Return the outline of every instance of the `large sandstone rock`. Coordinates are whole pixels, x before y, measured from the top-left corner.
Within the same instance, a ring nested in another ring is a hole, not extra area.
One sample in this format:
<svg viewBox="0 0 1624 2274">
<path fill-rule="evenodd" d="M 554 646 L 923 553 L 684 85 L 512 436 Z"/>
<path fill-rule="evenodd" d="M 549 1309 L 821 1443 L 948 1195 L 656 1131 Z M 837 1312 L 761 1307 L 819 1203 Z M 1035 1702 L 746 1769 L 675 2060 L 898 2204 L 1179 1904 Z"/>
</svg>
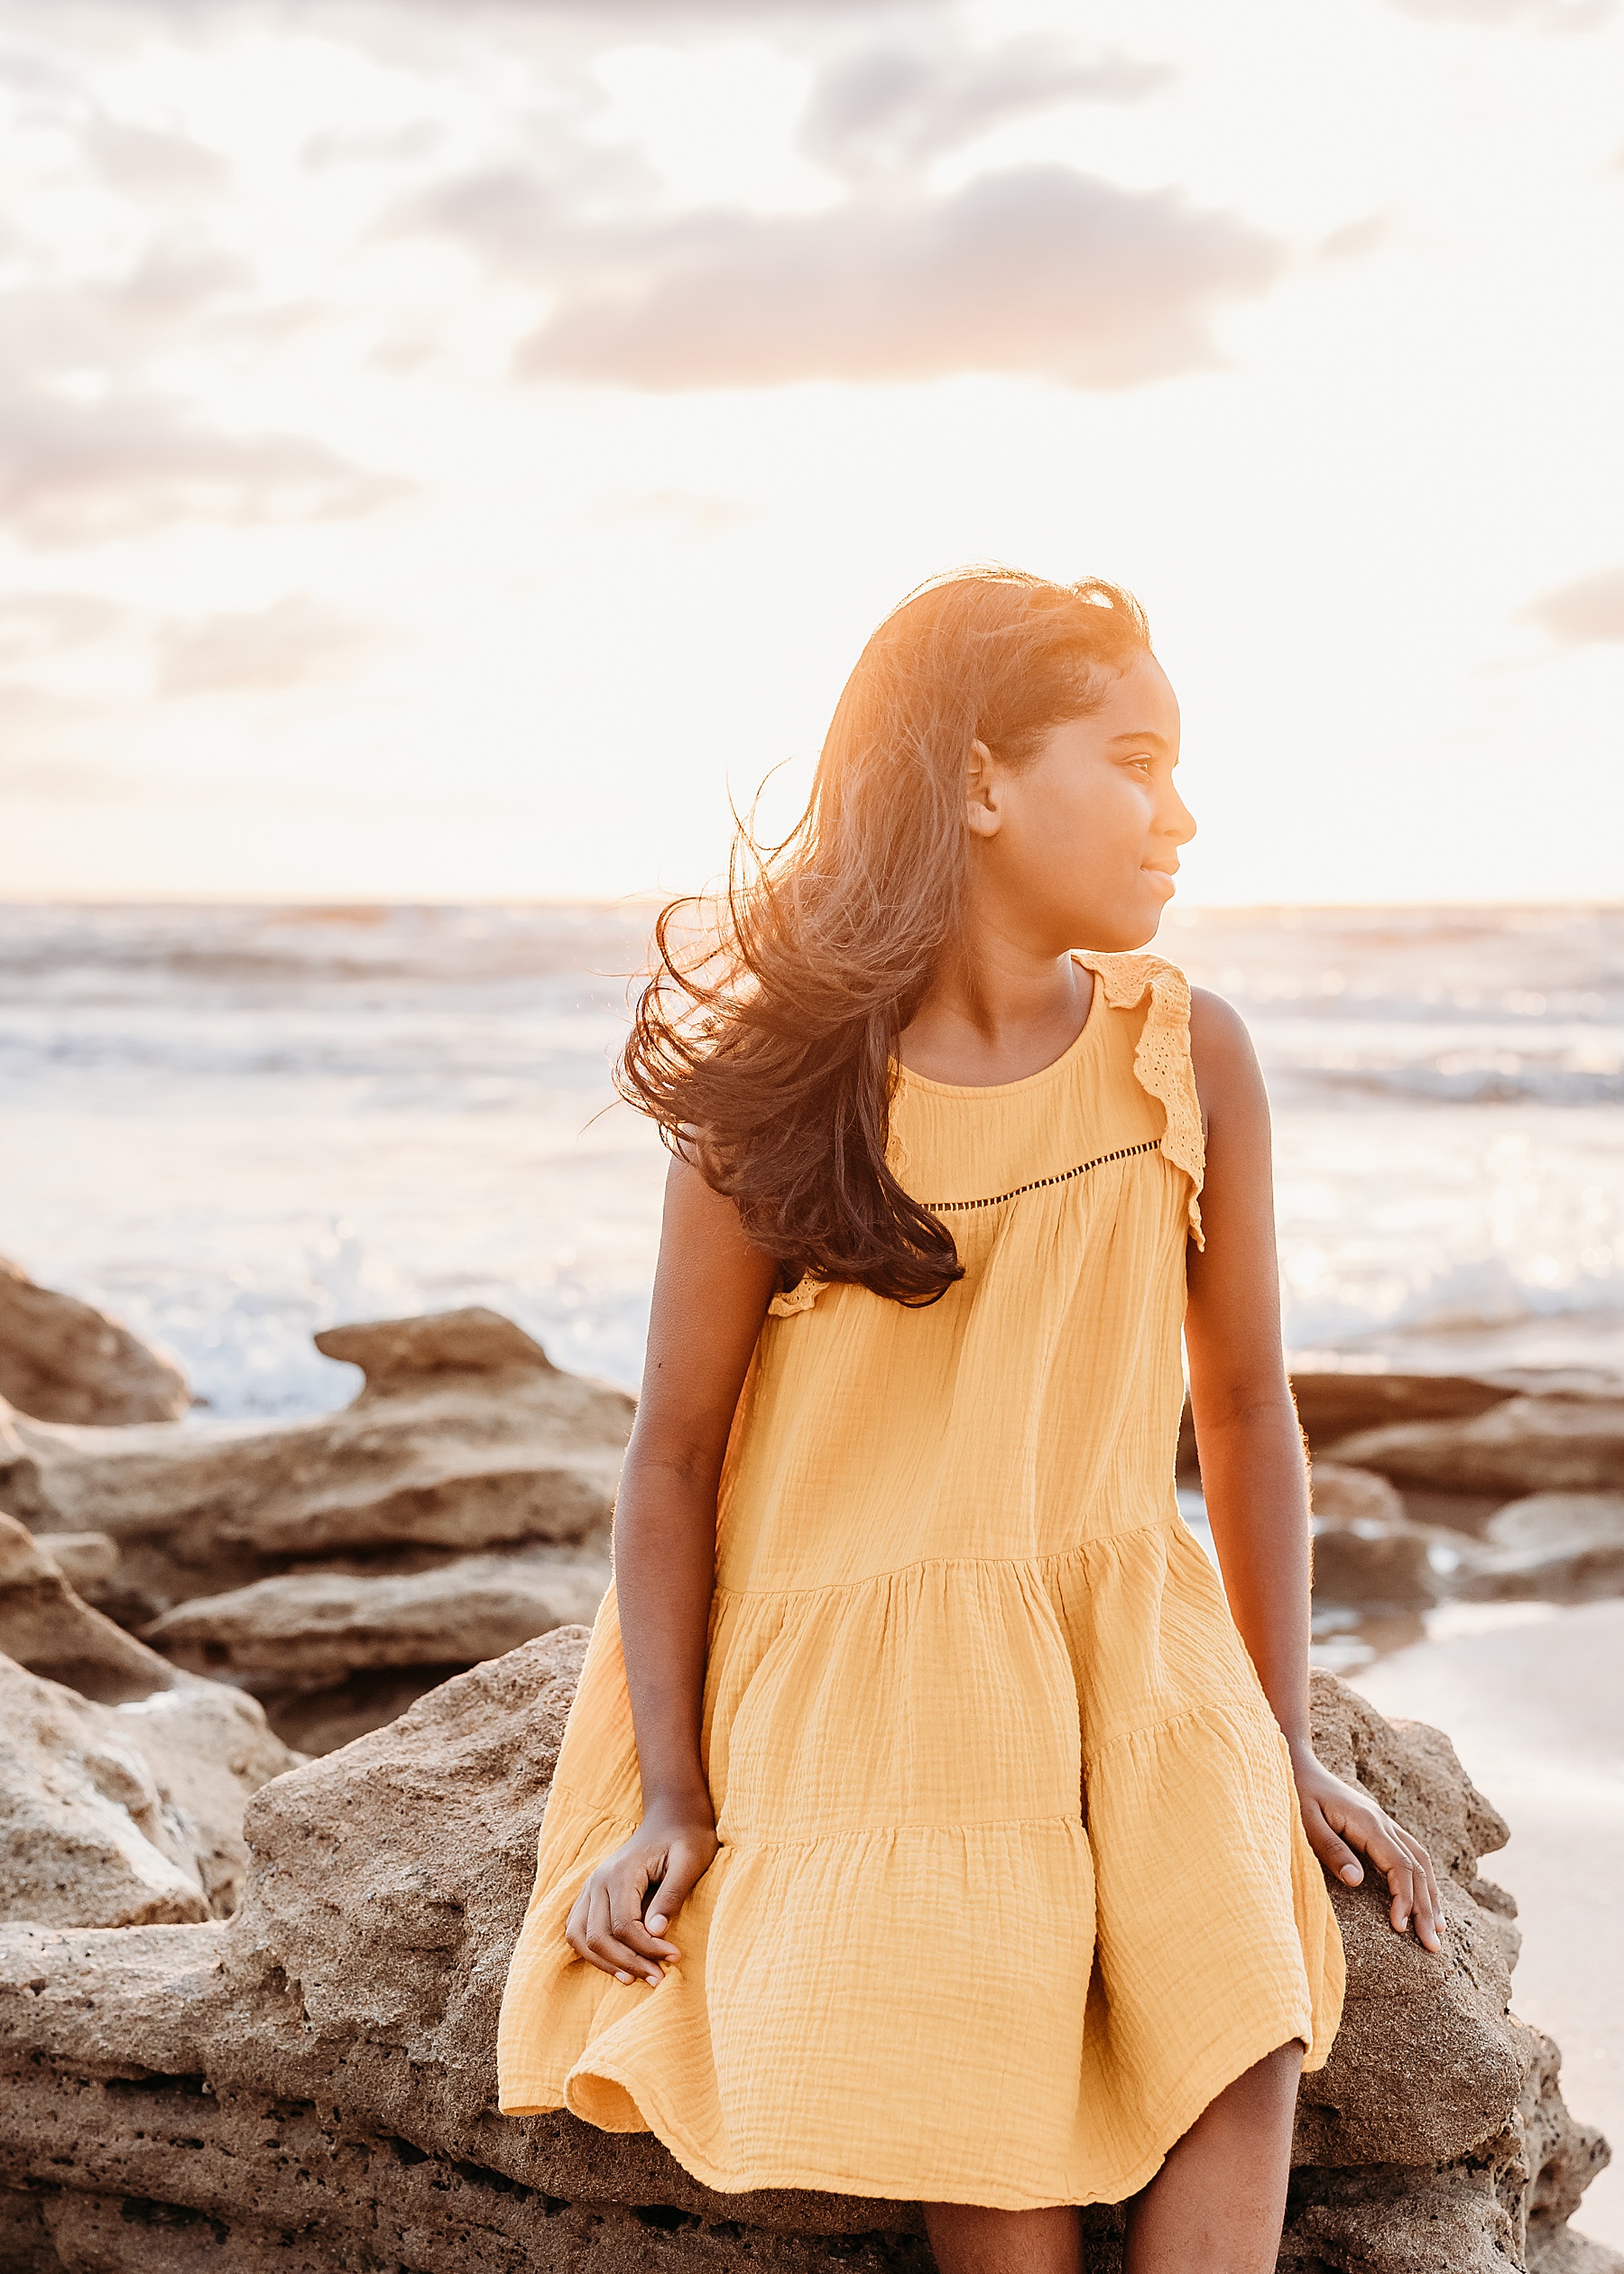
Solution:
<svg viewBox="0 0 1624 2274">
<path fill-rule="evenodd" d="M 361 1670 L 462 1661 L 466 1666 L 502 1655 L 563 1624 L 591 1622 L 610 1577 L 606 1558 L 525 1560 L 517 1556 L 465 1558 L 414 1574 L 374 1576 L 348 1572 L 306 1572 L 269 1578 L 226 1595 L 195 1599 L 167 1613 L 147 1631 L 146 1640 L 176 1662 L 198 1672 L 280 1687 L 329 1687 Z"/>
<path fill-rule="evenodd" d="M 245 1803 L 269 1779 L 292 1766 L 296 1758 L 271 1735 L 255 1702 L 221 1686 L 163 1673 L 170 1686 L 115 1707 L 97 1705 L 0 1657 L 0 1726 L 5 1733 L 0 1775 L 0 1917 L 72 1927 L 116 1927 L 223 1917 L 234 1907 L 247 1854 L 241 1830 Z"/>
<path fill-rule="evenodd" d="M 103 1530 L 119 1544 L 122 1576 L 149 1620 L 178 1602 L 235 1588 L 275 1573 L 288 1563 L 414 1554 L 429 1560 L 501 1546 L 539 1542 L 602 1545 L 634 1403 L 620 1391 L 555 1370 L 538 1344 L 498 1313 L 472 1308 L 431 1317 L 335 1328 L 316 1337 L 325 1354 L 361 1366 L 365 1384 L 350 1407 L 309 1421 L 141 1427 L 111 1431 L 52 1427 L 0 1410 L 0 1502 L 37 1531 Z"/>
<path fill-rule="evenodd" d="M 336 2274 L 373 2267 L 426 2274 L 516 2274 L 537 2266 L 589 2274 L 643 2269 L 927 2269 L 914 2206 L 816 2194 L 714 2195 L 697 2186 L 649 2136 L 600 2134 L 564 2115 L 507 2121 L 493 2110 L 494 2026 L 505 1964 L 530 1889 L 535 1834 L 586 1635 L 561 1629 L 423 1697 L 395 1724 L 267 1787 L 250 1809 L 251 1872 L 231 1922 L 97 1934 L 27 1925 L 0 1931 L 0 2232 L 34 2274 L 144 2274 L 230 2265 L 234 2274 Z M 1604 2149 L 1561 2105 L 1554 2048 L 1508 2015 L 1510 1904 L 1478 1875 L 1477 1859 L 1505 1835 L 1436 1731 L 1388 1724 L 1327 1677 L 1315 1678 L 1316 1736 L 1328 1759 L 1416 1825 L 1445 1873 L 1451 1937 L 1438 1957 L 1391 1935 L 1378 1889 L 1334 1892 L 1352 1963 L 1348 2020 L 1330 2069 L 1305 2084 L 1284 2265 L 1305 2274 L 1602 2273 L 1564 2221 Z M 1118 2268 L 1116 2214 L 1089 2214 L 1091 2274 Z"/>
<path fill-rule="evenodd" d="M 18 1265 L 0 1257 L 0 1397 L 39 1420 L 73 1424 L 110 1425 L 172 1420 L 185 1413 L 191 1400 L 180 1369 L 152 1349 L 122 1324 L 82 1301 L 37 1286 Z"/>
<path fill-rule="evenodd" d="M 174 1676 L 167 1661 L 81 1600 L 69 1582 L 59 1558 L 51 1553 L 50 1538 L 37 1539 L 9 1516 L 0 1513 L 0 1651 L 23 1667 L 107 1705 L 142 1697 L 173 1686 Z M 106 1559 L 85 1552 L 86 1535 L 75 1535 L 69 1562 L 77 1558 L 80 1567 Z"/>
<path fill-rule="evenodd" d="M 1624 1398 L 1553 1394 L 1509 1396 L 1471 1419 L 1417 1421 L 1361 1430 L 1326 1447 L 1337 1462 L 1375 1470 L 1398 1484 L 1456 1493 L 1519 1496 L 1550 1491 L 1601 1493 L 1624 1491 Z"/>
</svg>

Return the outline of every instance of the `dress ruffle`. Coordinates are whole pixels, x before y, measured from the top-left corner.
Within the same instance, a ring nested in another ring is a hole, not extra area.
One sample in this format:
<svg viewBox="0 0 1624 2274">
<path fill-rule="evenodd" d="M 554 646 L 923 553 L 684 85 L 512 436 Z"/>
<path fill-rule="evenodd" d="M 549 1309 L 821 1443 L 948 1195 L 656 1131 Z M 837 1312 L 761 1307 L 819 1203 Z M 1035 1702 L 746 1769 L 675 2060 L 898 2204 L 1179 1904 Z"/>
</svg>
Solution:
<svg viewBox="0 0 1624 2274">
<path fill-rule="evenodd" d="M 1167 1120 L 1160 1148 L 1165 1157 L 1190 1179 L 1188 1220 L 1190 1234 L 1198 1248 L 1204 1246 L 1199 1198 L 1204 1176 L 1204 1123 L 1189 1048 L 1190 987 L 1181 969 L 1146 951 L 1117 956 L 1084 955 L 1081 958 L 1099 979 L 1108 1002 L 1117 1008 L 1131 1008 L 1149 994 L 1149 1004 L 1135 1052 L 1134 1070 L 1143 1088 L 1161 1104 Z"/>
</svg>

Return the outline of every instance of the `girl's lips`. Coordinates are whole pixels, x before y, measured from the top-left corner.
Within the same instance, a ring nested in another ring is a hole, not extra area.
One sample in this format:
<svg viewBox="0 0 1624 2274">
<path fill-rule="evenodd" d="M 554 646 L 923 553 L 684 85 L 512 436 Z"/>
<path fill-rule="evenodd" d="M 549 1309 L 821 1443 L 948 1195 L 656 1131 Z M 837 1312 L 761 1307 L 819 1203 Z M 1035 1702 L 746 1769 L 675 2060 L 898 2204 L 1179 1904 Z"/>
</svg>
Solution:
<svg viewBox="0 0 1624 2274">
<path fill-rule="evenodd" d="M 1141 873 L 1153 879 L 1170 898 L 1176 890 L 1174 874 L 1170 871 L 1148 864 L 1143 864 Z"/>
</svg>

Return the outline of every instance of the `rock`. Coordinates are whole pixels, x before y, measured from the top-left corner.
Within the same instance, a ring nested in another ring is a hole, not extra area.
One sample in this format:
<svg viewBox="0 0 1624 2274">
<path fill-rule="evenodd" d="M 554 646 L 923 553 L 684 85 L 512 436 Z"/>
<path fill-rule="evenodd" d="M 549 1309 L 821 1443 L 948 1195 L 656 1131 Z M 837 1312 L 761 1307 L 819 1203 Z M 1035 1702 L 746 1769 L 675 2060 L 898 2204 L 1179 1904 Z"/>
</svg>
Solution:
<svg viewBox="0 0 1624 2274">
<path fill-rule="evenodd" d="M 53 1564 L 71 1586 L 82 1595 L 86 1587 L 109 1580 L 116 1571 L 119 1557 L 117 1543 L 107 1534 L 97 1531 L 45 1534 L 35 1540 L 40 1552 Z"/>
<path fill-rule="evenodd" d="M 351 1675 L 340 1682 L 316 1691 L 257 1681 L 251 1691 L 262 1702 L 269 1725 L 284 1742 L 303 1754 L 322 1757 L 398 1719 L 420 1697 L 468 1669 L 453 1662 L 445 1664 L 421 1663 L 400 1669 L 383 1669 Z"/>
<path fill-rule="evenodd" d="M 1600 1396 L 1515 1395 L 1471 1419 L 1407 1423 L 1361 1431 L 1327 1447 L 1337 1462 L 1375 1470 L 1397 1484 L 1451 1493 L 1497 1494 L 1508 1498 L 1549 1491 L 1602 1493 L 1624 1489 L 1624 1399 Z"/>
<path fill-rule="evenodd" d="M 180 1369 L 143 1343 L 121 1323 L 77 1299 L 38 1287 L 18 1265 L 0 1257 L 0 1398 L 41 1421 L 102 1426 L 174 1420 L 185 1413 L 191 1400 Z"/>
<path fill-rule="evenodd" d="M 197 1595 L 216 1595 L 272 1575 L 283 1564 L 416 1549 L 446 1555 L 525 1542 L 603 1543 L 634 1402 L 622 1391 L 556 1370 L 531 1337 L 496 1313 L 475 1308 L 424 1318 L 337 1328 L 317 1337 L 324 1351 L 362 1365 L 367 1381 L 354 1402 L 337 1413 L 290 1423 L 171 1425 L 93 1431 L 50 1426 L 0 1411 L 0 1502 L 40 1532 L 99 1528 L 119 1544 L 121 1580 L 149 1617 Z"/>
<path fill-rule="evenodd" d="M 1571 1600 L 1624 1593 L 1624 1494 L 1552 1493 L 1533 1495 L 1507 1504 L 1488 1521 L 1484 1537 L 1488 1553 L 1480 1558 L 1471 1592 L 1481 1595 L 1522 1595 Z"/>
<path fill-rule="evenodd" d="M 562 1628 L 420 1698 L 398 1723 L 268 1786 L 250 1807 L 250 1877 L 231 1921 L 96 1934 L 22 1925 L 0 1931 L 0 2226 L 39 2274 L 146 2274 L 227 2265 L 237 2274 L 335 2274 L 364 2264 L 421 2274 L 515 2274 L 536 2265 L 586 2274 L 646 2269 L 927 2269 L 915 2206 L 790 2191 L 719 2196 L 697 2186 L 648 2135 L 600 2133 L 561 2113 L 513 2122 L 492 2109 L 494 2026 L 505 1964 L 530 1890 L 535 1833 L 586 1635 Z M 1436 2274 L 1523 2267 L 1525 2231 L 1547 2269 L 1561 2266 L 1572 2200 L 1605 2150 L 1562 2107 L 1552 2047 L 1506 2011 L 1515 1941 L 1508 1901 L 1476 1870 L 1506 1829 L 1464 1778 L 1444 1737 L 1418 1724 L 1390 1725 L 1327 1677 L 1315 1678 L 1315 1733 L 1326 1757 L 1416 1825 L 1446 1875 L 1451 1941 L 1438 1957 L 1391 1935 L 1379 1890 L 1334 1890 L 1352 1964 L 1348 2019 L 1329 2069 L 1304 2083 L 1284 2266 L 1315 2274 Z M 1087 2214 L 1093 2274 L 1120 2266 L 1117 2214 Z"/>
<path fill-rule="evenodd" d="M 245 1803 L 266 1781 L 294 1764 L 294 1757 L 271 1735 L 256 1703 L 218 1685 L 166 1675 L 175 1686 L 119 1706 L 98 1706 L 0 1657 L 0 1724 L 6 1731 L 5 1772 L 0 1783 L 0 1916 L 74 1927 L 115 1927 L 201 1921 L 233 1909 L 247 1853 L 241 1829 Z"/>
<path fill-rule="evenodd" d="M 1417 1608 L 1435 1603 L 1446 1590 L 1446 1574 L 1434 1565 L 1435 1539 L 1429 1529 L 1400 1523 L 1392 1526 L 1367 1521 L 1338 1525 L 1323 1523 L 1315 1518 L 1313 1540 L 1313 1593 L 1315 1604 L 1370 1608 Z"/>
<path fill-rule="evenodd" d="M 1367 1372 L 1293 1372 L 1290 1378 L 1299 1421 L 1311 1447 L 1317 1451 L 1357 1432 L 1400 1424 L 1471 1419 L 1506 1401 L 1512 1393 L 1510 1387 L 1476 1377 Z"/>
<path fill-rule="evenodd" d="M 1389 1723 L 1329 1675 L 1312 1677 L 1315 1751 L 1335 1772 L 1356 1781 L 1426 1841 L 1437 1869 L 1449 1925 L 1444 1950 L 1435 1956 L 1387 1927 L 1384 1892 L 1371 1873 L 1359 1890 L 1331 1884 L 1348 1961 L 1349 1986 L 1343 2022 L 1326 2067 L 1303 2080 L 1293 2159 L 1294 2173 L 1281 2268 L 1370 2274 L 1503 2274 L 1507 2267 L 1558 2263 L 1569 2215 L 1608 2154 L 1604 2140 L 1572 2118 L 1560 2098 L 1556 2047 L 1509 2013 L 1509 1975 L 1518 1954 L 1511 1899 L 1477 1872 L 1478 1859 L 1504 1844 L 1508 1827 L 1464 1775 L 1446 1736 L 1421 1723 Z"/>
<path fill-rule="evenodd" d="M 21 1666 L 106 1705 L 140 1698 L 173 1686 L 174 1672 L 163 1659 L 80 1600 L 44 1541 L 38 1541 L 13 1518 L 0 1513 L 0 1650 Z"/>
<path fill-rule="evenodd" d="M 1564 2228 L 1547 2239 L 1529 2233 L 1527 2264 L 1533 2274 L 1624 2274 L 1624 2255 L 1592 2241 L 1571 2228 Z"/>
<path fill-rule="evenodd" d="M 336 1572 L 307 1572 L 269 1578 L 227 1595 L 195 1599 L 171 1611 L 147 1630 L 146 1640 L 177 1663 L 202 1672 L 287 1687 L 326 1687 L 362 1669 L 459 1662 L 466 1666 L 495 1658 L 559 1625 L 591 1622 L 610 1577 L 606 1559 L 531 1561 L 489 1556 L 464 1558 L 412 1575 L 374 1576 Z"/>
<path fill-rule="evenodd" d="M 1401 1525 L 1407 1521 L 1403 1498 L 1385 1478 L 1370 1471 L 1318 1459 L 1311 1466 L 1311 1496 L 1315 1517 L 1330 1527 L 1368 1521 L 1386 1526 Z"/>
<path fill-rule="evenodd" d="M 1326 1461 L 1315 1461 L 1312 1466 L 1314 1594 L 1317 1604 L 1366 1608 L 1416 1609 L 1470 1589 L 1484 1557 L 1477 1543 L 1463 1532 L 1410 1522 L 1402 1498 L 1389 1482 L 1379 1474 Z"/>
</svg>

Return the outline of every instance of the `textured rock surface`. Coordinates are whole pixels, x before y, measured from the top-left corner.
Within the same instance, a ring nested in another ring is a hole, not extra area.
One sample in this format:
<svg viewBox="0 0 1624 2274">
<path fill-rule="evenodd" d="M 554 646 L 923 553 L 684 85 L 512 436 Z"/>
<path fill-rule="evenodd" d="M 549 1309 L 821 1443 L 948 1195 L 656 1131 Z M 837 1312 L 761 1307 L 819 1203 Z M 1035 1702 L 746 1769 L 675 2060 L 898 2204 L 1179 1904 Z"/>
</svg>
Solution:
<svg viewBox="0 0 1624 2274">
<path fill-rule="evenodd" d="M 529 1890 L 535 1832 L 586 1634 L 563 1629 L 422 1697 L 399 1723 L 267 1787 L 249 1810 L 254 1863 L 240 1910 L 229 1923 L 93 1934 L 19 1926 L 0 1932 L 0 2233 L 36 2274 L 228 2265 L 245 2274 L 409 2269 L 419 2274 L 515 2274 L 535 2266 L 600 2274 L 637 2267 L 926 2268 L 913 2207 L 817 2195 L 714 2195 L 696 2186 L 647 2135 L 602 2135 L 561 2115 L 509 2122 L 492 2109 L 494 2021 L 506 1959 Z M 1305 2274 L 1500 2274 L 1527 2263 L 1595 2274 L 1563 2223 L 1604 2150 L 1562 2107 L 1550 2044 L 1508 2016 L 1510 1907 L 1476 1871 L 1505 1833 L 1435 1731 L 1388 1724 L 1327 1677 L 1315 1679 L 1316 1730 L 1326 1756 L 1416 1825 L 1447 1874 L 1450 1946 L 1436 1958 L 1392 1936 L 1375 1890 L 1335 1893 L 1352 1967 L 1348 2021 L 1330 2069 L 1305 2084 L 1284 2265 Z M 1117 2267 L 1114 2214 L 1090 2216 L 1093 2274 Z"/>
<path fill-rule="evenodd" d="M 143 1696 L 172 1686 L 174 1676 L 165 1660 L 81 1600 L 68 1581 L 59 1558 L 13 1519 L 0 1513 L 0 1651 L 23 1667 L 108 1705 Z"/>
<path fill-rule="evenodd" d="M 0 1412 L 0 1502 L 38 1532 L 100 1529 L 118 1542 L 126 1586 L 143 1594 L 145 1616 L 272 1575 L 287 1563 L 414 1552 L 428 1560 L 503 1544 L 601 1542 L 634 1404 L 623 1392 L 553 1369 L 539 1345 L 499 1314 L 473 1308 L 427 1318 L 336 1328 L 316 1338 L 326 1354 L 362 1366 L 366 1383 L 352 1405 L 337 1413 L 295 1423 L 145 1427 L 110 1431 L 56 1428 Z"/>
<path fill-rule="evenodd" d="M 145 1639 L 180 1666 L 254 1683 L 318 1687 L 335 1684 L 358 1670 L 460 1661 L 469 1665 L 503 1654 L 565 1623 L 591 1622 L 610 1576 L 606 1558 L 531 1560 L 489 1556 L 462 1558 L 419 1573 L 376 1576 L 338 1572 L 309 1572 L 269 1578 L 227 1595 L 196 1599 L 166 1613 L 148 1630 Z"/>
<path fill-rule="evenodd" d="M 1505 1399 L 1471 1419 L 1409 1422 L 1359 1431 L 1327 1448 L 1338 1462 L 1375 1469 L 1398 1484 L 1457 1493 L 1498 1494 L 1507 1499 L 1549 1491 L 1601 1493 L 1624 1490 L 1624 1400 L 1607 1396 L 1520 1395 Z"/>
<path fill-rule="evenodd" d="M 169 1676 L 171 1686 L 116 1707 L 97 1705 L 0 1657 L 0 1726 L 5 1732 L 5 1762 L 0 1782 L 0 1918 L 103 1927 L 203 1920 L 227 1913 L 235 1904 L 247 1853 L 242 1833 L 243 1810 L 251 1793 L 293 1764 L 293 1756 L 271 1735 L 256 1703 L 218 1685 Z"/>
<path fill-rule="evenodd" d="M 69 1583 L 82 1595 L 85 1587 L 106 1581 L 115 1573 L 119 1558 L 117 1544 L 109 1535 L 97 1531 L 43 1534 L 35 1540 L 41 1553 L 48 1557 Z"/>
<path fill-rule="evenodd" d="M 72 1424 L 111 1425 L 173 1420 L 185 1413 L 191 1400 L 181 1371 L 115 1320 L 76 1299 L 39 1287 L 15 1264 L 0 1257 L 0 1398 L 40 1420 Z"/>
</svg>

